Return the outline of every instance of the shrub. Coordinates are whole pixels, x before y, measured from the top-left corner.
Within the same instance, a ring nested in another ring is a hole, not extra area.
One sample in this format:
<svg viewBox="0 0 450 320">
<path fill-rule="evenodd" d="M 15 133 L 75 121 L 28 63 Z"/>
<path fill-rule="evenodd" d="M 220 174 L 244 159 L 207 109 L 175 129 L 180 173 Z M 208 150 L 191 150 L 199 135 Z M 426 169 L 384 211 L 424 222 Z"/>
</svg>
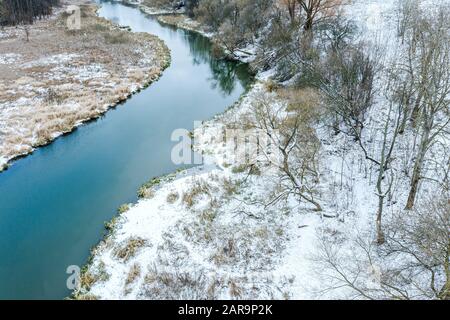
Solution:
<svg viewBox="0 0 450 320">
<path fill-rule="evenodd" d="M 174 191 L 173 191 L 169 193 L 167 197 L 167 202 L 171 204 L 175 203 L 179 198 L 179 196 L 178 192 Z"/>
<path fill-rule="evenodd" d="M 104 36 L 105 41 L 110 44 L 125 44 L 130 42 L 130 38 L 127 33 L 123 32 L 118 33 L 114 32 L 115 33 L 105 33 Z"/>
<path fill-rule="evenodd" d="M 195 203 L 196 198 L 201 195 L 204 194 L 209 194 L 210 190 L 209 186 L 206 182 L 202 181 L 196 181 L 193 186 L 191 190 L 184 192 L 182 198 L 182 202 L 189 208 L 191 208 Z"/>
<path fill-rule="evenodd" d="M 119 215 L 120 214 L 124 213 L 129 210 L 129 208 L 130 208 L 128 204 L 124 204 L 120 206 L 117 211 L 118 211 Z"/>
</svg>

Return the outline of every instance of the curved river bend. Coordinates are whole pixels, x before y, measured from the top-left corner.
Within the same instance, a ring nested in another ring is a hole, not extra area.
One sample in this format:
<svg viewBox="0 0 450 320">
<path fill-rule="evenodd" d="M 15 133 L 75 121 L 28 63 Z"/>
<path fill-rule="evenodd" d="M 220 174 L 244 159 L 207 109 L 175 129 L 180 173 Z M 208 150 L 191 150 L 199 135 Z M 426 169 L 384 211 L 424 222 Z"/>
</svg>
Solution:
<svg viewBox="0 0 450 320">
<path fill-rule="evenodd" d="M 138 9 L 116 3 L 102 2 L 99 15 L 122 25 L 128 25 L 135 31 L 147 31 L 163 39 L 171 51 L 172 63 L 160 80 L 134 96 L 118 108 L 111 110 L 102 118 L 81 127 L 71 134 L 58 139 L 47 147 L 39 148 L 31 155 L 14 163 L 10 169 L 0 174 L 0 299 L 61 299 L 71 293 L 66 286 L 66 270 L 69 265 L 83 265 L 88 257 L 90 248 L 97 244 L 104 233 L 104 222 L 112 218 L 120 204 L 137 201 L 136 192 L 140 185 L 151 178 L 177 169 L 170 159 L 170 151 L 174 144 L 170 139 L 171 133 L 178 128 L 192 129 L 194 121 L 205 120 L 224 110 L 238 99 L 252 81 L 246 65 L 214 60 L 210 55 L 210 41 L 203 36 L 190 32 L 160 25 L 156 20 L 141 13 Z"/>
</svg>

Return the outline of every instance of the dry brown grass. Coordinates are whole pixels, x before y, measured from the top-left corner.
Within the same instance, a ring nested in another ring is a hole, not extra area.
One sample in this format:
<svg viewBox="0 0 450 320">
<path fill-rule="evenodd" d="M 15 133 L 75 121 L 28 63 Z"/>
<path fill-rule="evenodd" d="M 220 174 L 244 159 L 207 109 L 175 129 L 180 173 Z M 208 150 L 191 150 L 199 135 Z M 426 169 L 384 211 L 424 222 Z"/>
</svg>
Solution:
<svg viewBox="0 0 450 320">
<path fill-rule="evenodd" d="M 98 297 L 94 296 L 96 295 L 88 294 L 77 294 L 79 295 L 75 295 L 74 298 L 76 300 L 80 300 L 93 301 L 98 300 Z"/>
<path fill-rule="evenodd" d="M 82 30 L 66 33 L 66 18 L 62 9 L 51 19 L 39 20 L 30 27 L 31 34 L 29 43 L 23 40 L 23 31 L 13 28 L 4 28 L 11 37 L 0 39 L 0 56 L 7 55 L 14 56 L 15 61 L 0 65 L 0 152 L 0 156 L 9 159 L 31 152 L 32 148 L 51 142 L 55 137 L 55 133 L 66 133 L 71 131 L 77 123 L 98 117 L 110 107 L 127 98 L 131 93 L 132 86 L 136 84 L 145 85 L 157 79 L 170 60 L 170 54 L 164 43 L 155 36 L 143 33 L 133 33 L 116 28 L 108 21 L 96 16 L 96 7 L 91 4 L 82 6 Z M 77 0 L 78 4 L 86 1 Z"/>
<path fill-rule="evenodd" d="M 141 272 L 141 268 L 139 264 L 137 263 L 136 263 L 132 265 L 130 269 L 126 279 L 125 284 L 127 286 L 132 283 L 140 276 Z"/>
<path fill-rule="evenodd" d="M 96 277 L 95 279 L 94 275 L 89 272 L 85 272 L 80 275 L 80 286 L 87 289 L 91 288 L 94 283 L 96 282 Z"/>
<path fill-rule="evenodd" d="M 222 182 L 223 182 L 223 190 L 225 191 L 225 195 L 227 196 L 231 196 L 239 192 L 239 182 L 233 180 L 229 178 L 224 178 Z"/>
<path fill-rule="evenodd" d="M 103 34 L 106 42 L 110 44 L 126 44 L 131 42 L 132 40 L 132 38 L 125 32 L 117 32 L 119 33 L 112 32 L 108 32 Z"/>
<path fill-rule="evenodd" d="M 145 187 L 147 186 L 143 186 L 141 187 L 140 187 L 137 193 L 138 197 L 141 198 L 146 199 L 150 199 L 154 197 L 155 193 L 153 189 L 151 188 Z"/>
<path fill-rule="evenodd" d="M 230 296 L 234 297 L 232 298 L 237 298 L 241 297 L 241 291 L 242 291 L 240 287 L 239 287 L 237 283 L 232 280 L 230 280 L 229 285 L 229 290 Z"/>
<path fill-rule="evenodd" d="M 117 211 L 119 213 L 117 214 L 122 214 L 129 210 L 130 209 L 130 205 L 126 204 L 124 204 L 120 206 Z"/>
<path fill-rule="evenodd" d="M 167 199 L 166 199 L 168 203 L 172 204 L 176 202 L 179 198 L 180 197 L 178 192 L 174 191 L 170 192 L 167 196 Z"/>
<path fill-rule="evenodd" d="M 115 248 L 114 252 L 114 256 L 119 259 L 125 262 L 129 260 L 130 258 L 134 257 L 137 251 L 141 248 L 146 245 L 146 240 L 138 237 L 131 237 L 128 239 L 122 244 Z"/>
<path fill-rule="evenodd" d="M 146 275 L 144 279 L 143 293 L 147 297 L 153 299 L 212 299 L 217 298 L 215 295 L 215 290 L 211 289 L 211 285 L 201 271 L 197 272 L 184 272 L 175 268 L 176 269 L 167 268 L 167 269 L 152 267 Z"/>
<path fill-rule="evenodd" d="M 191 189 L 183 193 L 182 197 L 182 201 L 188 208 L 192 208 L 195 205 L 197 198 L 203 195 L 209 195 L 210 193 L 210 187 L 206 181 L 202 180 L 198 181 L 195 181 Z"/>
</svg>

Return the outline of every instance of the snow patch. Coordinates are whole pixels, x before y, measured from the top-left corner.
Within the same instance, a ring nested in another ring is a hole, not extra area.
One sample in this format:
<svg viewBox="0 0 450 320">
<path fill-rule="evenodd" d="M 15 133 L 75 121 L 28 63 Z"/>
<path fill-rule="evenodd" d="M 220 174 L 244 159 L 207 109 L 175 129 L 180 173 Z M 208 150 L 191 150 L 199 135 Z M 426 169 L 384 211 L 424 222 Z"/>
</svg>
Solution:
<svg viewBox="0 0 450 320">
<path fill-rule="evenodd" d="M 21 58 L 21 54 L 11 53 L 0 54 L 0 64 L 12 64 L 19 60 Z"/>
</svg>

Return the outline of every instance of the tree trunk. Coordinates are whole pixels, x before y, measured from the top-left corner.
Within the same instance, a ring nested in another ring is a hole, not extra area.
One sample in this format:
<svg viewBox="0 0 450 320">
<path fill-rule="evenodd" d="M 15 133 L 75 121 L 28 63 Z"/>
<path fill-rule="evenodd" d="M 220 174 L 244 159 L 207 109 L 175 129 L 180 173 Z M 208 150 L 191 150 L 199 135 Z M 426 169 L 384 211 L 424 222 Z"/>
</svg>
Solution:
<svg viewBox="0 0 450 320">
<path fill-rule="evenodd" d="M 284 158 L 283 161 L 283 165 L 281 168 L 287 176 L 290 179 L 296 190 L 296 193 L 303 199 L 315 206 L 314 212 L 315 211 L 320 212 L 323 210 L 321 206 L 318 202 L 314 200 L 312 196 L 308 197 L 302 192 L 302 186 L 301 184 L 296 177 L 292 174 L 289 166 L 288 159 L 289 155 L 287 154 L 285 150 L 281 149 L 280 150 L 282 153 Z"/>
<path fill-rule="evenodd" d="M 407 203 L 405 209 L 407 210 L 411 210 L 413 207 L 415 203 L 415 199 L 417 194 L 418 187 L 420 178 L 419 179 L 421 169 L 420 168 L 414 169 L 413 177 L 411 181 L 411 186 L 410 191 L 408 197 Z"/>
<path fill-rule="evenodd" d="M 445 300 L 450 300 L 450 264 L 449 260 L 450 252 L 450 241 L 447 246 L 447 250 L 444 265 L 444 269 L 446 278 L 446 282 L 440 292 L 439 297 L 440 299 Z"/>
<path fill-rule="evenodd" d="M 377 244 L 380 245 L 384 244 L 385 240 L 385 237 L 382 228 L 382 219 L 383 207 L 384 197 L 381 195 L 379 195 L 378 204 L 378 209 L 376 222 L 377 240 Z"/>
<path fill-rule="evenodd" d="M 334 135 L 336 135 L 336 136 L 341 132 L 340 128 L 339 119 L 337 114 L 334 115 L 333 125 Z"/>
<path fill-rule="evenodd" d="M 377 182 L 376 186 L 378 198 L 378 206 L 376 222 L 377 240 L 377 244 L 380 245 L 384 244 L 385 238 L 382 228 L 382 219 L 385 195 L 383 195 L 382 184 L 383 179 L 385 171 L 385 151 L 387 135 L 387 131 L 385 131 L 384 136 L 383 148 L 381 154 L 378 177 L 377 178 Z M 386 122 L 388 125 L 388 120 Z M 387 124 L 386 127 L 387 129 Z"/>
<path fill-rule="evenodd" d="M 417 123 L 420 111 L 420 107 L 422 99 L 422 95 L 419 95 L 416 101 L 413 109 L 411 115 L 410 121 L 412 122 L 412 126 L 415 127 Z"/>
<path fill-rule="evenodd" d="M 406 128 L 407 121 L 410 114 L 411 108 L 411 103 L 410 98 L 407 98 L 405 102 L 404 100 L 404 110 L 401 123 L 399 129 L 399 134 L 403 134 Z"/>
<path fill-rule="evenodd" d="M 296 6 L 296 2 L 294 1 L 291 2 L 293 3 L 288 3 L 288 9 L 290 18 L 292 25 L 295 21 Z"/>
<path fill-rule="evenodd" d="M 432 123 L 428 123 L 430 119 L 424 119 L 423 133 L 422 135 L 417 157 L 415 163 L 411 180 L 410 189 L 407 202 L 405 209 L 410 211 L 414 206 L 419 184 L 421 178 L 422 170 L 426 152 L 429 144 L 430 133 L 431 131 Z M 426 116 L 427 118 L 431 116 Z"/>
<path fill-rule="evenodd" d="M 311 14 L 309 13 L 307 13 L 307 17 L 304 25 L 304 30 L 308 32 L 312 32 L 313 23 L 313 19 Z"/>
</svg>

